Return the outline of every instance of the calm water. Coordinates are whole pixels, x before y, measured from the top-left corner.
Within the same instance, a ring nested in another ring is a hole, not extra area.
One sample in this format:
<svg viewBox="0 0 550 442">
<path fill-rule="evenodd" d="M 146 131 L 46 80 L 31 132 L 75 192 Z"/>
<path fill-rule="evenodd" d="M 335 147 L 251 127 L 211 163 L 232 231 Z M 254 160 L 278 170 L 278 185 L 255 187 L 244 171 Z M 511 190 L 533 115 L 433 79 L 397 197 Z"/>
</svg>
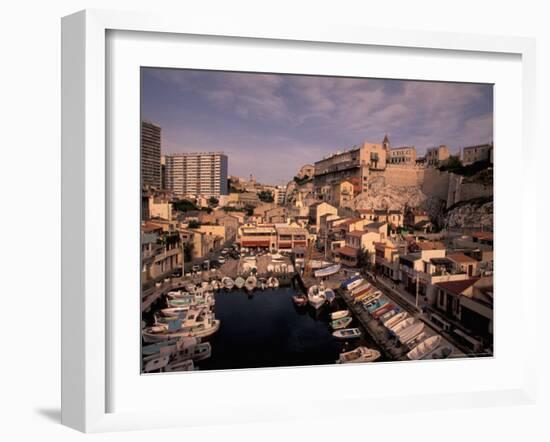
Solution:
<svg viewBox="0 0 550 442">
<path fill-rule="evenodd" d="M 334 338 L 329 323 L 329 313 L 343 307 L 336 302 L 332 307 L 326 306 L 317 311 L 310 307 L 296 307 L 290 298 L 296 291 L 290 287 L 285 287 L 274 290 L 256 291 L 252 296 L 241 290 L 216 293 L 215 316 L 222 321 L 220 330 L 208 340 L 212 346 L 212 357 L 197 363 L 201 370 L 248 368 L 267 367 L 333 364 L 345 346 L 344 342 Z M 349 342 L 347 349 L 351 349 L 360 344 L 376 348 L 368 336 L 363 339 Z M 355 319 L 349 327 L 359 325 Z"/>
</svg>

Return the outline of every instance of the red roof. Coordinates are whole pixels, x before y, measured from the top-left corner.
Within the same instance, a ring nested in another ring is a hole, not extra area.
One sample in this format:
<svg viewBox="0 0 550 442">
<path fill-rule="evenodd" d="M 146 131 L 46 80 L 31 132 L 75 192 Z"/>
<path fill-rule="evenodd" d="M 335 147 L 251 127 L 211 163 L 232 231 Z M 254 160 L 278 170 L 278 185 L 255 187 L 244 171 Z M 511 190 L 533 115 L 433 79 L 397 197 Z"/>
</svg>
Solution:
<svg viewBox="0 0 550 442">
<path fill-rule="evenodd" d="M 356 257 L 358 253 L 358 250 L 348 246 L 344 246 L 336 250 L 339 254 L 348 256 L 352 257 Z"/>
<path fill-rule="evenodd" d="M 475 259 L 468 256 L 463 253 L 455 253 L 453 254 L 447 255 L 448 258 L 458 263 L 474 263 L 478 262 Z"/>
<path fill-rule="evenodd" d="M 347 234 L 348 236 L 359 237 L 359 238 L 368 233 L 371 233 L 366 231 L 360 230 L 355 230 L 353 231 L 352 231 Z"/>
<path fill-rule="evenodd" d="M 451 293 L 458 295 L 460 294 L 477 282 L 479 279 L 477 276 L 476 278 L 472 278 L 464 280 L 456 281 L 451 281 L 436 283 L 436 287 L 437 286 Z"/>
</svg>

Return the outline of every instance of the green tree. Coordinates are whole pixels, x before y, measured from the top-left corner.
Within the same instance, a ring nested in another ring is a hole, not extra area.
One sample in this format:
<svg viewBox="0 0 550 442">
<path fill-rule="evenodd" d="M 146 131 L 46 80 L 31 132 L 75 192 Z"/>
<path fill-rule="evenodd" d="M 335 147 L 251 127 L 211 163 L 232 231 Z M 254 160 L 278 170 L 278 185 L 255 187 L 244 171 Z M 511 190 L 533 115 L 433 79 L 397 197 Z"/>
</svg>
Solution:
<svg viewBox="0 0 550 442">
<path fill-rule="evenodd" d="M 360 268 L 364 268 L 368 270 L 370 270 L 372 266 L 372 253 L 365 248 L 362 248 L 359 252 L 357 257 L 358 267 Z"/>
<path fill-rule="evenodd" d="M 198 210 L 198 208 L 194 202 L 187 200 L 183 199 L 175 202 L 173 204 L 174 209 L 178 211 L 183 212 L 189 211 Z"/>
<path fill-rule="evenodd" d="M 201 224 L 197 221 L 195 220 L 190 220 L 188 224 L 188 228 L 193 229 L 199 228 Z"/>
<path fill-rule="evenodd" d="M 208 201 L 209 206 L 214 207 L 216 207 L 219 203 L 219 199 L 213 196 L 211 196 Z"/>
<path fill-rule="evenodd" d="M 258 194 L 259 199 L 263 202 L 269 203 L 274 201 L 274 199 L 273 195 L 270 191 L 264 190 L 265 191 L 260 191 Z"/>
</svg>

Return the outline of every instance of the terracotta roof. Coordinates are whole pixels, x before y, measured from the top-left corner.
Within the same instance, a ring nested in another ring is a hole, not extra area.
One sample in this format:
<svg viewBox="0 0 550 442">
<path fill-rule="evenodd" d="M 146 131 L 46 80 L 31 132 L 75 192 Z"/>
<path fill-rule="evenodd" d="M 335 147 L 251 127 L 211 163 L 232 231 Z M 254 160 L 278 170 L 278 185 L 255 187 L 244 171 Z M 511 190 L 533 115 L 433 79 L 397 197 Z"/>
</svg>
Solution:
<svg viewBox="0 0 550 442">
<path fill-rule="evenodd" d="M 472 278 L 464 280 L 456 281 L 451 281 L 436 283 L 435 285 L 451 293 L 458 295 L 476 283 L 479 279 L 477 276 L 476 278 Z"/>
<path fill-rule="evenodd" d="M 447 255 L 448 258 L 458 263 L 474 263 L 478 262 L 475 259 L 468 256 L 463 253 L 455 253 L 453 254 Z"/>
<path fill-rule="evenodd" d="M 360 230 L 355 230 L 351 232 L 350 232 L 347 234 L 348 236 L 357 237 L 359 238 L 368 233 L 371 233 L 366 231 Z"/>
<path fill-rule="evenodd" d="M 374 210 L 372 209 L 357 209 L 358 214 L 359 213 L 368 214 L 374 214 Z"/>
<path fill-rule="evenodd" d="M 471 236 L 479 239 L 482 239 L 493 240 L 493 232 L 490 232 L 481 231 L 477 232 L 473 232 Z"/>
<path fill-rule="evenodd" d="M 155 231 L 161 229 L 162 231 L 162 226 L 160 225 L 148 222 L 146 222 L 141 228 L 142 231 L 148 233 L 146 232 L 150 232 Z"/>
<path fill-rule="evenodd" d="M 414 245 L 420 250 L 440 250 L 445 249 L 445 245 L 443 243 L 436 241 L 426 241 L 422 242 L 418 242 Z"/>
<path fill-rule="evenodd" d="M 348 256 L 355 257 L 358 255 L 358 250 L 348 246 L 344 246 L 336 250 L 339 254 Z"/>
</svg>

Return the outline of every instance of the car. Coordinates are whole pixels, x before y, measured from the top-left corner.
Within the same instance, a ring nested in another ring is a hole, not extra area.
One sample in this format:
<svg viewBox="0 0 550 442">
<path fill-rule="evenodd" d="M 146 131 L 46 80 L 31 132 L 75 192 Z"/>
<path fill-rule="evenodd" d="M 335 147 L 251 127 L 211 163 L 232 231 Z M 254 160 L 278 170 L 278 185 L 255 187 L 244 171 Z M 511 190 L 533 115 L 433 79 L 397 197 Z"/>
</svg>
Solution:
<svg viewBox="0 0 550 442">
<path fill-rule="evenodd" d="M 200 270 L 200 266 L 198 265 L 193 265 L 192 267 L 192 271 L 194 272 L 198 272 Z"/>
</svg>

